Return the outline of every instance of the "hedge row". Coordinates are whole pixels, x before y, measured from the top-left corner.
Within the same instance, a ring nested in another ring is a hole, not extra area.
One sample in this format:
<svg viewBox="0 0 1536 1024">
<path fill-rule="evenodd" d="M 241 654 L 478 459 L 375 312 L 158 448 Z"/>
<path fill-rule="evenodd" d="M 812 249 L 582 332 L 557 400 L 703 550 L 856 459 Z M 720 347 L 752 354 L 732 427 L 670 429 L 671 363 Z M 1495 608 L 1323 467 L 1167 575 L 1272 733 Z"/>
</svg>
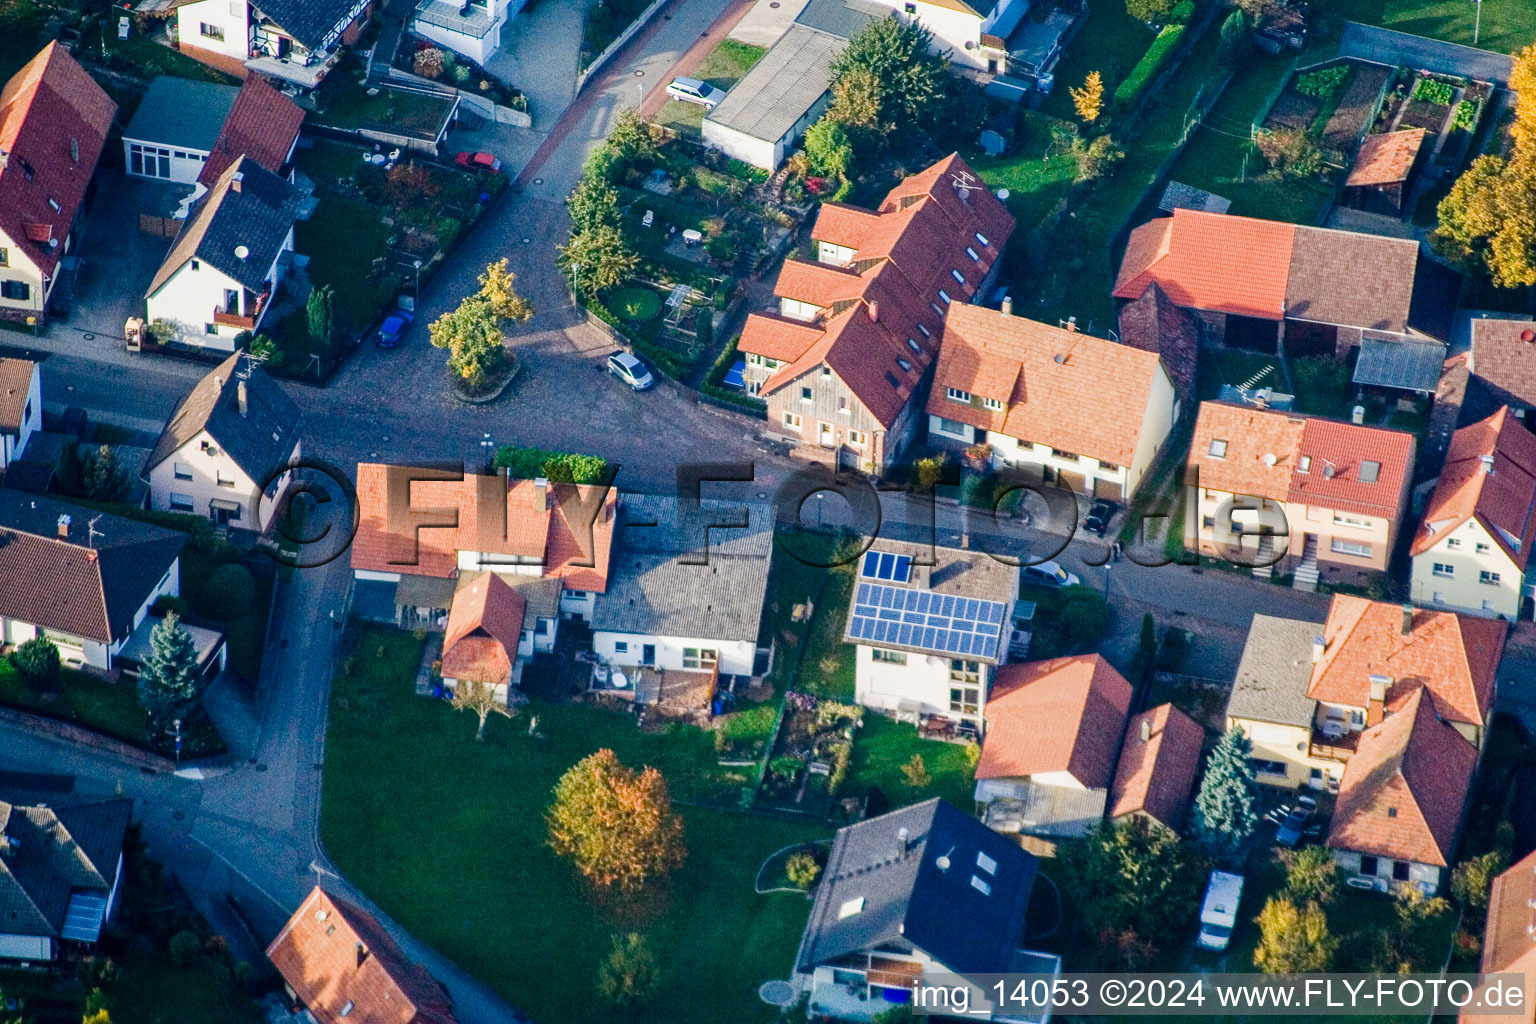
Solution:
<svg viewBox="0 0 1536 1024">
<path fill-rule="evenodd" d="M 767 412 L 766 402 L 737 390 L 724 387 L 722 383 L 724 377 L 736 360 L 740 335 L 727 342 L 700 387 L 700 392 L 719 403 L 726 404 L 760 418 L 766 418 Z"/>
<path fill-rule="evenodd" d="M 606 460 L 597 456 L 567 453 L 522 446 L 500 446 L 495 454 L 494 463 L 497 468 L 507 469 L 509 476 L 522 479 L 532 479 L 543 477 L 552 481 L 585 484 L 600 483 L 606 469 Z"/>
<path fill-rule="evenodd" d="M 675 379 L 681 376 L 686 369 L 672 352 L 660 346 L 629 334 L 626 330 L 623 322 L 595 298 L 585 298 L 586 308 L 610 326 L 629 343 L 634 352 L 650 362 L 656 369 L 667 376 Z"/>
<path fill-rule="evenodd" d="M 1146 52 L 1127 77 L 1117 87 L 1113 95 L 1114 104 L 1121 109 L 1128 109 L 1134 106 L 1151 83 L 1165 69 L 1181 42 L 1188 26 L 1181 24 L 1172 24 L 1163 28 L 1154 39 Z"/>
</svg>

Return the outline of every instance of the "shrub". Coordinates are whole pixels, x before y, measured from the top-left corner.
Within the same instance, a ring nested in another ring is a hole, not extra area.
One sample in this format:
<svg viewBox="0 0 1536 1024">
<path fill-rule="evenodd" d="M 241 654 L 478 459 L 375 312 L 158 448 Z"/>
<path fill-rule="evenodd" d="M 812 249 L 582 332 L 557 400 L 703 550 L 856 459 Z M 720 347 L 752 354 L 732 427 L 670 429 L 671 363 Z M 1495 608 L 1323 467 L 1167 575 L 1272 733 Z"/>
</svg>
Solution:
<svg viewBox="0 0 1536 1024">
<path fill-rule="evenodd" d="M 256 589 L 255 581 L 250 571 L 238 563 L 230 563 L 220 566 L 211 574 L 200 595 L 201 612 L 208 617 L 223 622 L 230 622 L 250 612 Z"/>
<path fill-rule="evenodd" d="M 932 778 L 924 759 L 920 754 L 913 754 L 910 760 L 901 766 L 900 770 L 907 784 L 914 788 L 924 788 L 931 784 Z"/>
<path fill-rule="evenodd" d="M 786 876 L 791 883 L 803 889 L 808 889 L 812 887 L 820 873 L 821 867 L 811 853 L 802 851 L 791 855 L 786 862 L 785 868 Z"/>
<path fill-rule="evenodd" d="M 60 657 L 56 644 L 44 637 L 35 637 L 19 645 L 10 655 L 11 663 L 27 684 L 36 689 L 51 690 L 57 682 L 60 666 Z"/>
<path fill-rule="evenodd" d="M 506 469 L 511 477 L 522 479 L 533 479 L 542 477 L 555 482 L 589 484 L 601 482 L 606 469 L 606 460 L 597 456 L 559 452 L 524 446 L 500 446 L 494 458 L 494 466 L 499 469 Z"/>
<path fill-rule="evenodd" d="M 172 961 L 177 967 L 186 968 L 193 964 L 201 952 L 202 944 L 195 933 L 189 930 L 182 930 L 173 935 L 169 941 L 169 951 Z"/>
<path fill-rule="evenodd" d="M 1436 104 L 1447 105 L 1452 101 L 1455 91 L 1455 86 L 1448 82 L 1428 77 L 1419 79 L 1412 93 L 1413 99 Z"/>
<path fill-rule="evenodd" d="M 1474 99 L 1464 100 L 1457 104 L 1452 117 L 1451 130 L 1471 132 L 1476 126 L 1480 109 L 1480 102 Z"/>
<path fill-rule="evenodd" d="M 1134 106 L 1151 83 L 1164 69 L 1171 60 L 1187 30 L 1187 26 L 1180 24 L 1171 24 L 1162 29 L 1127 77 L 1114 91 L 1114 104 L 1123 110 Z"/>
<path fill-rule="evenodd" d="M 169 612 L 173 612 L 180 616 L 184 616 L 189 611 L 189 605 L 185 598 L 174 595 L 164 594 L 157 598 L 151 608 L 151 613 L 161 618 Z"/>
<path fill-rule="evenodd" d="M 1193 21 L 1196 11 L 1195 4 L 1190 0 L 1181 0 L 1173 8 L 1168 18 L 1169 22 L 1175 24 L 1187 24 Z"/>
<path fill-rule="evenodd" d="M 1125 7 L 1128 14 L 1139 21 L 1151 23 L 1162 21 L 1168 16 L 1174 5 L 1172 0 L 1125 0 Z"/>
<path fill-rule="evenodd" d="M 1298 76 L 1295 86 L 1297 92 L 1303 95 L 1323 100 L 1330 99 L 1339 89 L 1349 76 L 1350 70 L 1349 65 L 1342 65 L 1318 70 Z"/>
<path fill-rule="evenodd" d="M 413 70 L 417 75 L 431 79 L 437 79 L 442 75 L 445 65 L 444 54 L 442 50 L 434 48 L 420 50 L 414 55 L 413 64 Z"/>
<path fill-rule="evenodd" d="M 828 780 L 828 789 L 829 795 L 834 796 L 838 793 L 845 782 L 850 767 L 852 743 L 846 741 L 837 744 L 831 749 L 832 759 L 832 765 Z"/>
</svg>

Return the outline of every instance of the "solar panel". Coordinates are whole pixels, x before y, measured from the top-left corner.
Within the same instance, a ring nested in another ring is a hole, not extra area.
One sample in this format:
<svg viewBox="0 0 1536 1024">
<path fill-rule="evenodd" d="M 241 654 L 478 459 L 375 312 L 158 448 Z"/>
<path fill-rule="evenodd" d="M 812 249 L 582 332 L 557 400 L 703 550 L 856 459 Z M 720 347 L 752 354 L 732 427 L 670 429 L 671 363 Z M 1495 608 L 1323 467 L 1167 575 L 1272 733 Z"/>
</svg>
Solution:
<svg viewBox="0 0 1536 1024">
<path fill-rule="evenodd" d="M 855 593 L 853 613 L 847 633 L 854 640 L 924 649 L 932 652 L 991 659 L 999 650 L 1005 606 L 1002 602 L 935 594 L 876 582 L 860 582 Z M 881 571 L 881 564 L 871 565 L 866 555 L 865 568 Z"/>
<path fill-rule="evenodd" d="M 61 937 L 75 941 L 94 942 L 99 939 L 107 907 L 107 898 L 99 893 L 77 892 L 70 896 L 67 907 L 65 920 L 60 930 Z"/>
<path fill-rule="evenodd" d="M 865 578 L 891 581 L 899 583 L 909 582 L 911 561 L 910 556 L 884 552 L 870 551 L 865 554 L 860 574 Z"/>
</svg>

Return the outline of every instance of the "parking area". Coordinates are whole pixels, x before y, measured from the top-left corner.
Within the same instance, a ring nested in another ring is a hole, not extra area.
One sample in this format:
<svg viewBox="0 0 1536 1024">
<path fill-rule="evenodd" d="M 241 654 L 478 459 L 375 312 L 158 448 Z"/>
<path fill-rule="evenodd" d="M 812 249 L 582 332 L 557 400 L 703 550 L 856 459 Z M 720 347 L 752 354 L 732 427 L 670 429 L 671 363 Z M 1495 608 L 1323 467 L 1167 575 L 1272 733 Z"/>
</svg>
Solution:
<svg viewBox="0 0 1536 1024">
<path fill-rule="evenodd" d="M 140 231 L 140 212 L 163 215 L 175 209 L 175 197 L 186 192 L 186 187 L 158 183 L 130 177 L 118 170 L 104 169 L 98 177 L 96 202 L 86 222 L 74 253 L 82 259 L 72 311 L 66 322 L 72 328 L 120 339 L 127 318 L 144 315 L 144 296 L 156 271 L 170 250 L 172 239 Z"/>
</svg>

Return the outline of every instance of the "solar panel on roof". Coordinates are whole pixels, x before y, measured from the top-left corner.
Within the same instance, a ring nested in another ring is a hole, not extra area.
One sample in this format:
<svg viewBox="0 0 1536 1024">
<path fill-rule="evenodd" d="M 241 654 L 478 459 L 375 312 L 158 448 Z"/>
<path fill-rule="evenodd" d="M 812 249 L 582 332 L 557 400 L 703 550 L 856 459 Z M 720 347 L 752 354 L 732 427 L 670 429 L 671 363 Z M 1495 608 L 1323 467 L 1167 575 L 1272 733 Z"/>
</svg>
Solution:
<svg viewBox="0 0 1536 1024">
<path fill-rule="evenodd" d="M 859 583 L 848 633 L 854 640 L 924 649 L 932 652 L 993 659 L 999 649 L 1005 606 L 1001 602 L 916 591 L 880 583 Z M 871 566 L 878 572 L 881 565 Z"/>
<path fill-rule="evenodd" d="M 911 560 L 910 556 L 884 552 L 870 551 L 865 554 L 860 574 L 867 579 L 889 580 L 894 582 L 905 583 L 909 581 Z"/>
</svg>

